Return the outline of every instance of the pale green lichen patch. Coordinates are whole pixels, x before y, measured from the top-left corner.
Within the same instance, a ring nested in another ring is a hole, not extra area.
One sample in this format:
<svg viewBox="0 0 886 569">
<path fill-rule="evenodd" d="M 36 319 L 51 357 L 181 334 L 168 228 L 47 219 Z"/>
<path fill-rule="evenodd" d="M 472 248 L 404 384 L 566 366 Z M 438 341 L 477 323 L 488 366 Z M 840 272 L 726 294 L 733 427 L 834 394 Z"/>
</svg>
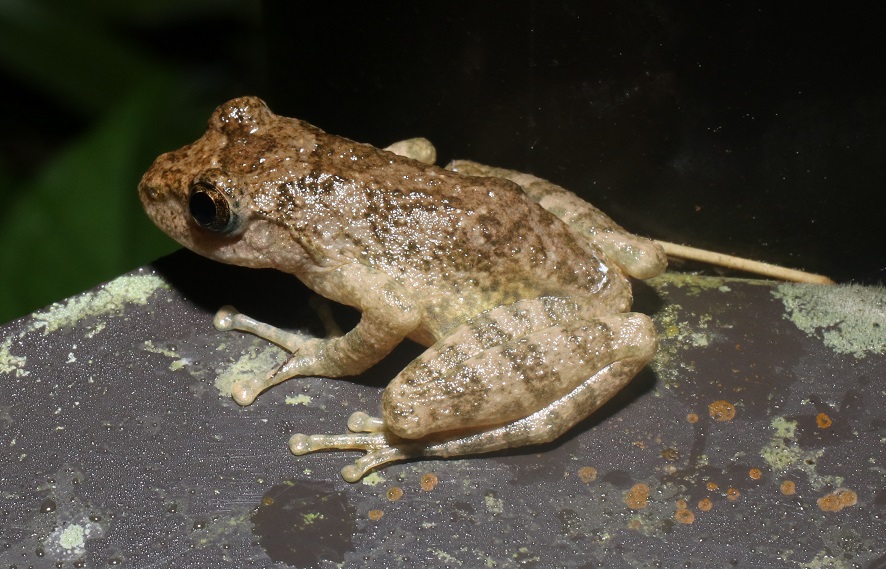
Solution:
<svg viewBox="0 0 886 569">
<path fill-rule="evenodd" d="M 495 514 L 501 514 L 504 510 L 504 505 L 503 500 L 491 493 L 484 496 L 484 501 L 486 508 L 490 513 Z"/>
<path fill-rule="evenodd" d="M 85 529 L 80 524 L 73 524 L 64 528 L 60 534 L 58 542 L 61 547 L 68 550 L 77 549 L 82 549 L 85 544 Z"/>
<path fill-rule="evenodd" d="M 159 346 L 155 346 L 151 340 L 146 340 L 143 345 L 145 351 L 166 356 L 175 360 L 167 367 L 171 371 L 176 371 L 185 368 L 190 363 L 186 358 L 181 358 L 176 350 L 172 348 L 164 348 Z"/>
<path fill-rule="evenodd" d="M 228 515 L 215 517 L 209 522 L 199 531 L 192 534 L 193 543 L 196 547 L 201 548 L 217 544 L 226 537 L 248 534 L 251 526 L 250 519 L 253 514 L 253 509 L 238 509 L 228 512 Z"/>
<path fill-rule="evenodd" d="M 26 362 L 26 357 L 13 355 L 10 351 L 13 339 L 11 337 L 5 339 L 0 345 L 0 374 L 9 374 L 18 377 L 23 377 L 30 374 L 25 368 Z"/>
<path fill-rule="evenodd" d="M 325 519 L 322 513 L 302 513 L 303 523 L 305 526 L 310 525 L 317 521 Z"/>
<path fill-rule="evenodd" d="M 650 364 L 654 371 L 664 378 L 668 385 L 681 377 L 683 369 L 691 369 L 691 364 L 679 357 L 680 352 L 689 348 L 703 348 L 708 346 L 713 339 L 709 331 L 713 316 L 706 314 L 699 315 L 685 312 L 682 306 L 678 304 L 669 304 L 653 316 L 659 331 L 659 348 Z"/>
<path fill-rule="evenodd" d="M 855 566 L 849 560 L 845 559 L 838 555 L 834 555 L 831 551 L 825 552 L 818 552 L 810 561 L 800 564 L 801 567 L 805 567 L 811 569 L 849 569 Z"/>
<path fill-rule="evenodd" d="M 311 397 L 305 394 L 301 394 L 293 396 L 287 396 L 284 402 L 288 405 L 303 405 L 307 406 L 311 403 L 312 399 Z"/>
<path fill-rule="evenodd" d="M 761 450 L 761 456 L 774 472 L 783 472 L 797 465 L 803 459 L 803 452 L 795 441 L 796 421 L 790 421 L 781 417 L 777 417 L 770 422 L 774 432 L 770 443 Z"/>
<path fill-rule="evenodd" d="M 144 305 L 156 290 L 169 287 L 161 278 L 155 275 L 131 275 L 118 278 L 104 285 L 97 291 L 84 293 L 60 303 L 53 304 L 48 308 L 33 315 L 31 330 L 43 329 L 45 335 L 62 328 L 74 326 L 83 318 L 89 316 L 114 315 L 122 313 L 126 306 L 132 304 Z M 99 323 L 94 333 L 101 330 Z"/>
<path fill-rule="evenodd" d="M 811 336 L 819 337 L 826 346 L 838 353 L 851 354 L 857 358 L 861 358 L 868 354 L 881 354 L 886 352 L 886 289 L 853 285 L 835 286 L 782 284 L 775 288 L 772 294 L 784 303 L 786 310 L 786 317 L 798 328 Z"/>
<path fill-rule="evenodd" d="M 155 346 L 151 340 L 146 340 L 143 345 L 145 350 L 149 352 L 164 355 L 175 359 L 179 358 L 179 354 L 173 349 L 169 348 L 164 348 L 159 346 Z"/>
<path fill-rule="evenodd" d="M 797 421 L 788 420 L 781 417 L 775 417 L 770 424 L 774 431 L 774 437 L 794 439 L 796 435 Z"/>
<path fill-rule="evenodd" d="M 439 560 L 443 562 L 448 565 L 456 565 L 460 566 L 464 563 L 450 554 L 442 550 L 438 549 L 429 549 L 428 552 Z"/>
<path fill-rule="evenodd" d="M 780 417 L 775 417 L 770 423 L 773 433 L 770 443 L 760 451 L 761 458 L 767 463 L 774 473 L 780 474 L 790 470 L 800 470 L 805 472 L 810 484 L 817 488 L 827 485 L 841 486 L 843 482 L 842 477 L 818 474 L 815 466 L 824 453 L 824 449 L 813 449 L 805 450 L 800 447 L 796 439 L 797 422 Z"/>
<path fill-rule="evenodd" d="M 747 284 L 757 284 L 770 285 L 772 282 L 759 280 L 704 276 L 671 272 L 667 272 L 643 282 L 658 290 L 671 286 L 687 290 L 688 294 L 695 296 L 703 291 L 710 290 L 718 290 L 721 292 L 727 292 L 731 290 L 728 285 L 735 282 L 739 282 Z"/>
<path fill-rule="evenodd" d="M 253 345 L 233 363 L 225 369 L 219 372 L 214 383 L 215 387 L 223 397 L 227 398 L 231 397 L 231 391 L 234 384 L 239 381 L 260 375 L 265 376 L 278 367 L 285 357 L 285 353 L 282 349 L 257 339 Z"/>
<path fill-rule="evenodd" d="M 377 472 L 374 472 L 362 478 L 362 484 L 370 486 L 375 486 L 382 483 L 386 481 L 386 478 Z"/>
<path fill-rule="evenodd" d="M 83 519 L 76 523 L 66 523 L 55 528 L 43 541 L 43 545 L 47 553 L 59 559 L 75 559 L 85 554 L 86 541 L 91 538 L 100 537 L 103 533 L 101 527 L 90 521 Z"/>
</svg>

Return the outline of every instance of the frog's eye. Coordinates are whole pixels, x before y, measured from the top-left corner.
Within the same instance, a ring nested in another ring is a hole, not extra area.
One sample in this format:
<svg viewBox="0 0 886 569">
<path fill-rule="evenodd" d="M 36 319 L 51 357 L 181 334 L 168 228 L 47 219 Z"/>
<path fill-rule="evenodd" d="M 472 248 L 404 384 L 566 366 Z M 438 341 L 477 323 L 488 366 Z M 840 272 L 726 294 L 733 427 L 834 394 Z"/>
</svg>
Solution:
<svg viewBox="0 0 886 569">
<path fill-rule="evenodd" d="M 201 227 L 207 230 L 218 233 L 232 233 L 237 227 L 237 217 L 233 209 L 230 197 L 213 185 L 204 181 L 198 181 L 191 185 L 189 196 L 189 209 L 192 219 Z"/>
</svg>

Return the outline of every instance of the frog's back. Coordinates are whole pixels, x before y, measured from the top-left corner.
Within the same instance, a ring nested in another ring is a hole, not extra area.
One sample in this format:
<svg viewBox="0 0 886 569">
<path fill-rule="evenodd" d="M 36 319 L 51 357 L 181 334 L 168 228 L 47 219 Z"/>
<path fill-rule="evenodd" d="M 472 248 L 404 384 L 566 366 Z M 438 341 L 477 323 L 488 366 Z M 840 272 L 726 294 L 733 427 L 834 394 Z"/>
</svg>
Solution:
<svg viewBox="0 0 886 569">
<path fill-rule="evenodd" d="M 426 327 L 435 336 L 481 311 L 525 298 L 545 296 L 596 296 L 616 310 L 625 310 L 630 302 L 630 289 L 618 268 L 608 267 L 604 254 L 530 199 L 512 182 L 498 178 L 466 176 L 336 137 L 321 135 L 318 139 L 319 162 L 292 186 L 293 191 L 312 192 L 310 199 L 303 195 L 295 231 L 309 242 L 325 244 L 324 258 L 354 259 L 389 274 L 416 293 L 426 311 Z M 324 157 L 335 158 L 336 165 L 323 164 Z M 316 172 L 336 172 L 328 176 Z"/>
</svg>

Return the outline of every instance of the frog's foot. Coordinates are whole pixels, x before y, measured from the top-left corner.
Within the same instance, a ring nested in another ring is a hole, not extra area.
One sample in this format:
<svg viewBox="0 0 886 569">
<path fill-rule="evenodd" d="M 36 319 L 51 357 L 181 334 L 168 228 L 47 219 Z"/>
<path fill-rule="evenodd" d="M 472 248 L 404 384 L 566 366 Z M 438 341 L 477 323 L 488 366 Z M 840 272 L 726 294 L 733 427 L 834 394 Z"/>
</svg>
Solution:
<svg viewBox="0 0 886 569">
<path fill-rule="evenodd" d="M 263 376 L 246 378 L 235 383 L 232 387 L 232 396 L 239 405 L 251 405 L 261 392 L 290 378 L 300 375 L 305 375 L 311 370 L 307 367 L 314 363 L 321 343 L 318 339 L 309 336 L 288 332 L 255 320 L 239 312 L 232 306 L 227 305 L 221 308 L 216 314 L 213 321 L 215 327 L 221 331 L 237 330 L 253 334 L 274 343 L 292 353 L 285 362 L 269 373 Z"/>
<path fill-rule="evenodd" d="M 263 376 L 248 377 L 234 383 L 231 390 L 231 395 L 237 403 L 243 406 L 250 405 L 264 391 L 292 377 L 308 375 L 317 358 L 311 354 L 317 352 L 316 345 L 323 341 L 315 339 L 304 340 L 304 348 L 290 355 L 288 359 L 269 373 Z"/>
<path fill-rule="evenodd" d="M 270 387 L 279 383 L 287 378 L 280 378 L 280 371 L 285 364 L 283 364 L 265 376 L 253 377 L 249 377 L 236 382 L 232 385 L 231 392 L 232 397 L 239 405 L 244 406 L 252 404 L 259 394 Z"/>
<path fill-rule="evenodd" d="M 436 161 L 436 149 L 430 141 L 424 138 L 418 137 L 395 142 L 384 149 L 395 154 L 416 160 L 425 164 L 434 164 Z"/>
<path fill-rule="evenodd" d="M 239 312 L 232 306 L 227 305 L 217 311 L 213 321 L 214 326 L 221 331 L 227 331 L 236 330 L 246 332 L 267 340 L 291 352 L 297 352 L 303 345 L 306 339 L 304 335 L 289 332 L 258 321 Z"/>
<path fill-rule="evenodd" d="M 414 449 L 415 445 L 410 444 L 386 431 L 382 419 L 373 417 L 361 412 L 356 412 L 347 420 L 350 433 L 337 435 L 315 435 L 295 434 L 290 438 L 289 445 L 291 451 L 295 456 L 325 450 L 361 450 L 366 451 L 365 455 L 341 470 L 342 478 L 349 482 L 356 482 L 373 469 L 383 464 L 412 458 L 422 454 Z"/>
</svg>

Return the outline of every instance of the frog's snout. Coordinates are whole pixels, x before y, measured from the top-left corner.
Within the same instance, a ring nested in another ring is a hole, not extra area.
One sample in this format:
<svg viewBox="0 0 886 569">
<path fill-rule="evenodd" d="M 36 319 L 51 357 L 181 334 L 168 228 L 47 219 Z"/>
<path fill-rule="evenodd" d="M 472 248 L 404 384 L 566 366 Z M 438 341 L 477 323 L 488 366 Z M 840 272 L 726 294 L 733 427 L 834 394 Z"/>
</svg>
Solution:
<svg viewBox="0 0 886 569">
<path fill-rule="evenodd" d="M 138 192 L 143 202 L 150 201 L 158 201 L 160 198 L 162 193 L 161 189 L 148 183 L 143 178 L 138 187 Z"/>
<path fill-rule="evenodd" d="M 168 173 L 168 169 L 161 167 L 166 163 L 160 161 L 167 155 L 161 155 L 142 177 L 138 185 L 138 192 L 143 205 L 147 208 L 150 205 L 155 205 L 160 204 L 169 200 L 171 196 L 170 182 L 172 181 Z"/>
</svg>

